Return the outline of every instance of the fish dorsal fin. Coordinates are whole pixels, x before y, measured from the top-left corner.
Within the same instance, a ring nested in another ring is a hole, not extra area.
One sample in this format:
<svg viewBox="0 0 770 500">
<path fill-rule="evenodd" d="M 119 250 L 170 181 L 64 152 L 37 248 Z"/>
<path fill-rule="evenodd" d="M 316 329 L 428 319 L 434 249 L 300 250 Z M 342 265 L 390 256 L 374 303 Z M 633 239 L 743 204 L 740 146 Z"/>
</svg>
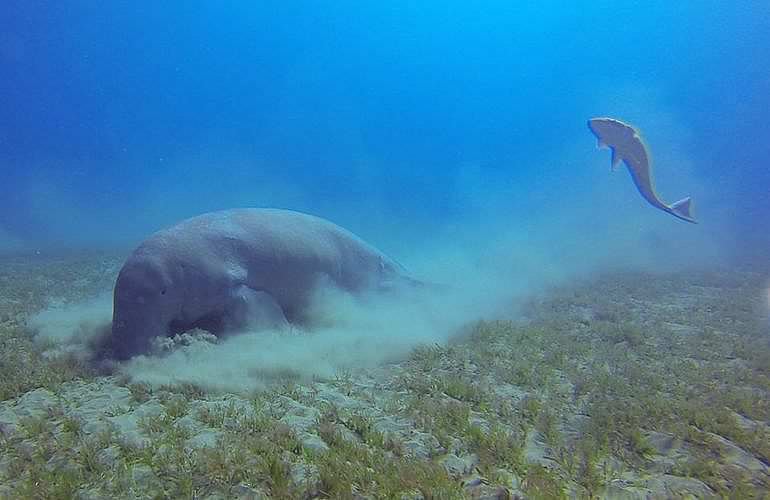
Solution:
<svg viewBox="0 0 770 500">
<path fill-rule="evenodd" d="M 620 163 L 622 159 L 618 153 L 617 148 L 613 146 L 612 150 L 611 165 L 612 172 L 613 171 L 617 170 L 618 166 Z"/>
</svg>

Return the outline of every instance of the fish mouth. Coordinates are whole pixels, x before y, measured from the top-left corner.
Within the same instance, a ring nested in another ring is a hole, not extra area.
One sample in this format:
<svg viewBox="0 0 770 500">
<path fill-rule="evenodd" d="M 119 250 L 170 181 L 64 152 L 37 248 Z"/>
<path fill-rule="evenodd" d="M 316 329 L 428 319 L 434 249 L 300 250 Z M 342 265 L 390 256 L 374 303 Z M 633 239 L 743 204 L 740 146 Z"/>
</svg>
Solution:
<svg viewBox="0 0 770 500">
<path fill-rule="evenodd" d="M 600 122 L 601 124 L 602 118 L 592 118 L 587 120 L 587 126 L 593 133 L 598 135 L 598 132 L 597 127 Z"/>
<path fill-rule="evenodd" d="M 598 137 L 598 132 L 595 127 L 595 123 L 594 120 L 596 119 L 590 119 L 588 120 L 587 121 L 587 126 L 590 131 L 595 135 Z"/>
</svg>

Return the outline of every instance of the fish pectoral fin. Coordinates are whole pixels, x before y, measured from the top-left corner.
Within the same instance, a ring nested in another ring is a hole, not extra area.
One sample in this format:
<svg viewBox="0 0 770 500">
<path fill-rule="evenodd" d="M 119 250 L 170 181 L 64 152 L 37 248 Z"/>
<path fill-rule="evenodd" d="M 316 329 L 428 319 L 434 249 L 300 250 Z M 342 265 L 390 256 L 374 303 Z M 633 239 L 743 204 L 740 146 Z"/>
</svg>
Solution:
<svg viewBox="0 0 770 500">
<path fill-rule="evenodd" d="M 619 165 L 622 160 L 621 156 L 618 153 L 616 148 L 612 148 L 611 167 L 611 171 L 617 171 Z"/>
<path fill-rule="evenodd" d="M 280 305 L 272 295 L 265 291 L 252 289 L 245 285 L 241 285 L 232 290 L 226 303 L 224 312 L 225 328 L 229 330 L 235 330 L 247 328 L 252 330 L 281 329 L 289 326 L 285 315 Z"/>
</svg>

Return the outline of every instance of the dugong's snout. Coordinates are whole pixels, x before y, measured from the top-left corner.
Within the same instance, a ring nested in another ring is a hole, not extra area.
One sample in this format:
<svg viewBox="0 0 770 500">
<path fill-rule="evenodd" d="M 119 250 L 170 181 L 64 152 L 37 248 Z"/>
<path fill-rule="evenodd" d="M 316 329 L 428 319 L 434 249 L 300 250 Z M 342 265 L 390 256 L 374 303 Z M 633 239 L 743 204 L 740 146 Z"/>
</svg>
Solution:
<svg viewBox="0 0 770 500">
<path fill-rule="evenodd" d="M 152 321 L 150 316 L 144 317 L 127 318 L 124 314 L 116 313 L 113 317 L 111 340 L 110 344 L 114 358 L 121 361 L 129 359 L 138 354 L 148 352 L 150 347 L 150 340 L 157 336 L 165 334 L 165 329 L 160 321 Z"/>
<path fill-rule="evenodd" d="M 167 266 L 161 261 L 141 256 L 132 256 L 126 263 L 119 274 L 114 291 L 114 302 L 111 344 L 114 357 L 120 360 L 125 360 L 135 355 L 148 352 L 151 338 L 168 334 L 168 326 L 179 308 L 181 301 L 177 288 L 166 270 Z"/>
</svg>

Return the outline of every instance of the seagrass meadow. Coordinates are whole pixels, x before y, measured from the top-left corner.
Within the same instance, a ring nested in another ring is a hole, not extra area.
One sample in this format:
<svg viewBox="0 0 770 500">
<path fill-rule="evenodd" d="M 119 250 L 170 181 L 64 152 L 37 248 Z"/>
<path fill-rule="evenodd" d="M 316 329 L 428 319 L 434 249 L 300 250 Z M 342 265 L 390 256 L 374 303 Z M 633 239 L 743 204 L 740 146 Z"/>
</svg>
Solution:
<svg viewBox="0 0 770 500">
<path fill-rule="evenodd" d="M 549 289 L 518 304 L 518 320 L 486 319 L 463 326 L 445 343 L 418 345 L 404 358 L 366 369 L 342 370 L 330 377 L 303 378 L 291 370 L 272 374 L 262 389 L 244 393 L 213 391 L 188 383 L 157 385 L 138 383 L 119 373 L 103 374 L 83 357 L 40 339 L 27 320 L 51 300 L 61 304 L 85 300 L 110 286 L 120 260 L 102 255 L 7 259 L 0 265 L 0 354 L 0 496 L 8 498 L 766 498 L 770 483 L 770 349 L 763 277 L 755 269 L 725 268 L 662 274 L 609 273 Z"/>
</svg>

